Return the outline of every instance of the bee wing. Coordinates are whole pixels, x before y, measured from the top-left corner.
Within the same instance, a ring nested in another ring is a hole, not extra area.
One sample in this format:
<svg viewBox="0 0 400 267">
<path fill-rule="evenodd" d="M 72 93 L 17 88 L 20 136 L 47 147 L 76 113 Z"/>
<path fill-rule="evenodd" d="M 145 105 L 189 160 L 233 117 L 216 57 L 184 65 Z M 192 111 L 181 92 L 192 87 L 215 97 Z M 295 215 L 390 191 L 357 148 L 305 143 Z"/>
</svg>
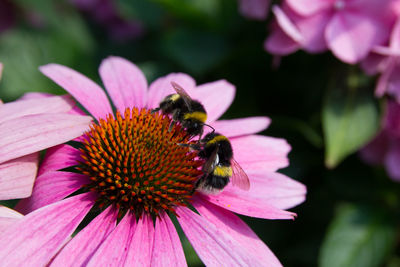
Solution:
<svg viewBox="0 0 400 267">
<path fill-rule="evenodd" d="M 190 109 L 190 104 L 192 100 L 188 93 L 178 84 L 177 83 L 172 81 L 171 84 L 174 89 L 184 101 L 187 107 Z"/>
<path fill-rule="evenodd" d="M 218 149 L 218 145 L 214 150 L 210 157 L 208 159 L 203 166 L 203 172 L 207 173 L 205 174 L 210 174 L 213 170 L 215 167 L 215 161 L 217 157 Z"/>
<path fill-rule="evenodd" d="M 238 163 L 233 159 L 231 161 L 232 171 L 233 173 L 231 179 L 232 185 L 233 185 L 243 190 L 248 191 L 250 188 L 250 183 L 249 179 L 247 175 Z"/>
</svg>

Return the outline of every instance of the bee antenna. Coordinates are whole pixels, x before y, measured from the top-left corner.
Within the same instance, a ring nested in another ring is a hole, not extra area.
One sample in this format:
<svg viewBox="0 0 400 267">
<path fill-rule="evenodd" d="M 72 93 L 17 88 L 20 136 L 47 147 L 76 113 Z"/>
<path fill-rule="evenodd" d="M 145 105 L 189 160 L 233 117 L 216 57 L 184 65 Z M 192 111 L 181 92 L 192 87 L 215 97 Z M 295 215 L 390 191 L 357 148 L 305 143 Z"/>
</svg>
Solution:
<svg viewBox="0 0 400 267">
<path fill-rule="evenodd" d="M 212 129 L 212 133 L 216 132 L 215 131 L 215 127 L 214 129 L 212 126 L 205 123 L 203 125 L 207 126 Z"/>
</svg>

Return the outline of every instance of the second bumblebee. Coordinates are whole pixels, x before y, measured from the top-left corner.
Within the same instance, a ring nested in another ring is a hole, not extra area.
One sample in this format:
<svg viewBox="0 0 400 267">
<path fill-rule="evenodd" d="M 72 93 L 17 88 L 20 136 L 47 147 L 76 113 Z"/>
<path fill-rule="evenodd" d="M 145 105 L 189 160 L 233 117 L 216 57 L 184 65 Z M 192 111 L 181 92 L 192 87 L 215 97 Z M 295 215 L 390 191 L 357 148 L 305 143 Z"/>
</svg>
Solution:
<svg viewBox="0 0 400 267">
<path fill-rule="evenodd" d="M 204 175 L 196 182 L 196 189 L 208 193 L 216 193 L 220 191 L 231 181 L 234 186 L 244 190 L 249 190 L 250 186 L 249 178 L 237 162 L 233 159 L 233 150 L 229 139 L 225 136 L 214 132 L 210 132 L 200 142 L 201 146 L 193 147 L 199 151 L 198 156 L 206 160 L 202 168 Z"/>
</svg>

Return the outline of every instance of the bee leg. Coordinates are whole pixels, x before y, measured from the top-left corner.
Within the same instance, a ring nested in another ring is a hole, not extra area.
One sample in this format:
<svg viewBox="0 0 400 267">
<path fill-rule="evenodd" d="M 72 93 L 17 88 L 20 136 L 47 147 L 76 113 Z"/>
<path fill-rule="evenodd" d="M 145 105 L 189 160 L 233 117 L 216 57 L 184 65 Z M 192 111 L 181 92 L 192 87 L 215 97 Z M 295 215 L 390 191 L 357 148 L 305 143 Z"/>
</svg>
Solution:
<svg viewBox="0 0 400 267">
<path fill-rule="evenodd" d="M 173 122 L 172 120 L 169 126 L 168 132 L 171 132 L 172 130 L 172 129 L 176 123 L 177 122 L 173 120 Z"/>
<path fill-rule="evenodd" d="M 154 113 L 159 111 L 161 108 L 156 108 L 151 110 L 151 114 L 155 114 Z"/>
<path fill-rule="evenodd" d="M 172 119 L 175 121 L 179 121 L 180 115 L 181 113 L 179 109 L 175 109 L 172 113 Z"/>
<path fill-rule="evenodd" d="M 200 151 L 201 149 L 201 147 L 199 145 L 195 144 L 189 144 L 177 143 L 178 146 L 187 147 L 188 147 L 192 150 L 190 151 Z"/>
<path fill-rule="evenodd" d="M 173 127 L 179 120 L 180 111 L 177 109 L 173 111 L 172 114 L 172 122 L 170 123 L 169 130 L 167 131 L 171 132 Z"/>
<path fill-rule="evenodd" d="M 201 141 L 202 139 L 203 131 L 202 129 L 199 135 L 199 138 L 197 142 L 198 145 Z"/>
<path fill-rule="evenodd" d="M 195 191 L 200 190 L 198 191 L 202 191 L 202 189 L 204 186 L 206 182 L 207 175 L 202 175 L 196 182 L 194 188 Z"/>
<path fill-rule="evenodd" d="M 191 144 L 177 143 L 175 143 L 179 146 L 186 147 L 190 147 L 191 145 Z"/>
<path fill-rule="evenodd" d="M 194 137 L 189 134 L 187 134 L 181 139 L 184 140 L 188 137 L 189 137 L 188 140 L 189 141 Z"/>
<path fill-rule="evenodd" d="M 195 184 L 194 189 L 197 189 L 200 185 L 203 181 L 204 183 L 204 177 L 205 179 L 204 175 L 202 176 L 197 180 Z"/>
</svg>

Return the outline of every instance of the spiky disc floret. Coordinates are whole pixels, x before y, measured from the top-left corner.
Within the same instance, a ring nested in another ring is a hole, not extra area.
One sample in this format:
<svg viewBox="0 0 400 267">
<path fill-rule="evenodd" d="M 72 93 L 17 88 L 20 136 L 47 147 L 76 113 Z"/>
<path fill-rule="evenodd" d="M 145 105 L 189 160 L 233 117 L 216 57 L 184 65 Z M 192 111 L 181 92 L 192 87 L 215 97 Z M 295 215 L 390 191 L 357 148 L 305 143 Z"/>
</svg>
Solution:
<svg viewBox="0 0 400 267">
<path fill-rule="evenodd" d="M 202 173 L 199 169 L 203 162 L 197 158 L 196 153 L 189 151 L 189 148 L 181 145 L 189 142 L 186 131 L 180 125 L 176 125 L 169 130 L 171 119 L 158 113 L 153 114 L 147 109 L 126 109 L 123 118 L 117 110 L 116 116 L 108 115 L 106 120 L 100 119 L 99 124 L 93 123 L 90 130 L 86 133 L 81 152 L 82 161 L 77 169 L 82 173 L 90 177 L 91 182 L 83 187 L 99 194 L 97 202 L 101 206 L 116 205 L 122 212 L 131 211 L 140 216 L 143 211 L 156 216 L 161 210 L 174 212 L 174 208 L 178 205 L 186 205 L 193 193 L 194 184 Z"/>
</svg>

